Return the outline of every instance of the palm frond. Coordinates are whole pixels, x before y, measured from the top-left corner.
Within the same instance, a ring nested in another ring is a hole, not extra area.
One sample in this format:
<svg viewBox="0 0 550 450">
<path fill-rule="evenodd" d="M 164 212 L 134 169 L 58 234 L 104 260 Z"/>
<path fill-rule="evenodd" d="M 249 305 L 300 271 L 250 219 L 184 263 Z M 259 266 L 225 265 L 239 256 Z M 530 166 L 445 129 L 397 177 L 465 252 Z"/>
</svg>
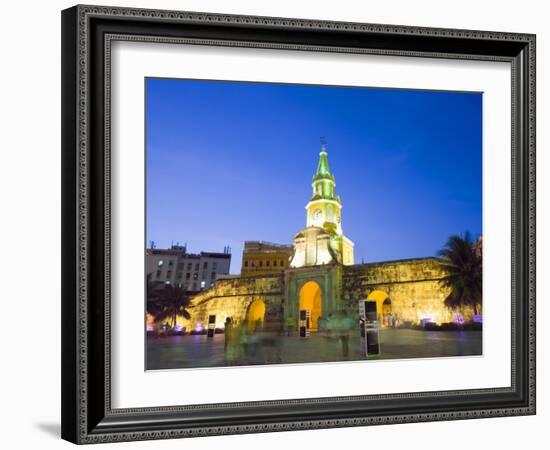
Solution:
<svg viewBox="0 0 550 450">
<path fill-rule="evenodd" d="M 476 252 L 473 239 L 470 233 L 466 232 L 463 236 L 454 235 L 450 236 L 443 249 L 438 252 L 441 263 L 447 275 L 440 281 L 443 286 L 451 291 L 444 301 L 445 306 L 450 309 L 456 309 L 466 305 L 473 306 L 480 305 L 482 301 L 482 262 L 481 255 Z"/>
<path fill-rule="evenodd" d="M 159 287 L 151 287 L 150 289 L 148 284 L 147 312 L 154 317 L 155 322 L 159 322 L 170 318 L 175 323 L 176 316 L 180 316 L 190 320 L 191 316 L 187 309 L 191 303 L 191 298 L 184 289 L 176 286 L 167 285 Z"/>
</svg>

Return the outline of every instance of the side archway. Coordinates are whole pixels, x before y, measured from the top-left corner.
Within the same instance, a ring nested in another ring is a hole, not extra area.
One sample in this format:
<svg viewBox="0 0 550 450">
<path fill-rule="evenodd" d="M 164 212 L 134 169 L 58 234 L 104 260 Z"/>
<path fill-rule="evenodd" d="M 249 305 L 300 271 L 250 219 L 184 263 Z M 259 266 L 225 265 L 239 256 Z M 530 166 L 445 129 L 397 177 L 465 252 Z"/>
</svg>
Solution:
<svg viewBox="0 0 550 450">
<path fill-rule="evenodd" d="M 249 332 L 253 332 L 263 327 L 265 318 L 265 312 L 266 308 L 265 303 L 262 299 L 255 299 L 249 306 L 247 311 L 246 320 L 246 325 Z"/>
<path fill-rule="evenodd" d="M 309 281 L 302 286 L 299 295 L 299 310 L 306 310 L 310 311 L 310 331 L 317 331 L 318 327 L 318 321 L 322 314 L 322 291 L 320 285 L 314 281 Z"/>
<path fill-rule="evenodd" d="M 391 300 L 387 292 L 380 290 L 374 290 L 368 295 L 367 300 L 376 302 L 378 318 L 380 322 L 384 323 L 384 316 L 391 313 Z"/>
</svg>

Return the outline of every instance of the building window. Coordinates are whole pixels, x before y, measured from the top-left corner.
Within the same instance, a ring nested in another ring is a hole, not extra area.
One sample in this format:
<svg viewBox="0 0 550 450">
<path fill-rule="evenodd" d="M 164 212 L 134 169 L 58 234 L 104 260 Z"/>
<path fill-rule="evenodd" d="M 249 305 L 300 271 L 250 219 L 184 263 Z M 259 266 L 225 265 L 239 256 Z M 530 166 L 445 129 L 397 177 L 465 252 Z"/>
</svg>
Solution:
<svg viewBox="0 0 550 450">
<path fill-rule="evenodd" d="M 187 272 L 185 277 L 187 281 L 188 280 L 190 279 L 190 275 L 192 275 L 188 272 Z"/>
<path fill-rule="evenodd" d="M 162 267 L 164 263 L 164 262 L 163 260 L 159 260 L 157 264 L 159 266 L 157 267 Z"/>
<path fill-rule="evenodd" d="M 203 270 L 206 270 L 208 267 L 208 263 L 206 260 L 203 264 Z"/>
<path fill-rule="evenodd" d="M 187 266 L 187 270 L 190 271 L 191 271 L 192 267 L 192 263 L 188 263 Z"/>
<path fill-rule="evenodd" d="M 270 260 L 266 261 L 266 266 L 269 267 L 270 267 L 270 261 L 268 261 Z"/>
<path fill-rule="evenodd" d="M 210 277 L 213 281 L 216 277 L 216 272 L 211 272 L 211 277 Z"/>
<path fill-rule="evenodd" d="M 169 270 L 167 272 L 167 278 L 171 278 L 172 274 L 172 272 L 173 271 Z"/>
<path fill-rule="evenodd" d="M 196 280 L 198 279 L 198 273 L 194 273 L 193 275 L 193 279 Z"/>
<path fill-rule="evenodd" d="M 197 284 L 195 281 L 193 284 L 193 291 L 197 291 Z"/>
<path fill-rule="evenodd" d="M 248 267 L 248 260 L 245 260 L 245 267 Z"/>
<path fill-rule="evenodd" d="M 195 266 L 195 271 L 198 271 L 199 269 L 199 263 L 196 263 Z"/>
<path fill-rule="evenodd" d="M 156 274 L 156 278 L 160 278 L 161 276 L 161 270 L 157 270 Z"/>
<path fill-rule="evenodd" d="M 251 263 L 251 267 L 255 267 L 255 265 L 254 261 Z"/>
<path fill-rule="evenodd" d="M 173 265 L 173 260 L 169 260 L 168 265 L 170 267 L 174 266 Z"/>
<path fill-rule="evenodd" d="M 263 261 L 259 261 L 259 267 L 262 267 L 263 265 Z"/>
<path fill-rule="evenodd" d="M 280 266 L 283 267 L 284 267 L 284 262 L 282 259 L 280 262 Z"/>
<path fill-rule="evenodd" d="M 177 278 L 180 279 L 182 279 L 183 275 L 183 274 L 182 272 L 178 272 L 177 274 Z"/>
<path fill-rule="evenodd" d="M 213 262 L 213 270 L 216 271 L 217 267 L 217 262 Z"/>
</svg>

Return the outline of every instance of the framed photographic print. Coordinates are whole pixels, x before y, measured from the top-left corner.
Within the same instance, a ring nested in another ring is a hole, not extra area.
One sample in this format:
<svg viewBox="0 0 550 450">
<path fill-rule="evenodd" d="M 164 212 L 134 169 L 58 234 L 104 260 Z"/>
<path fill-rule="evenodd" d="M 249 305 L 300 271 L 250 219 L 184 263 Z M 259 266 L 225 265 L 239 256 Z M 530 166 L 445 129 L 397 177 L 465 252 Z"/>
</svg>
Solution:
<svg viewBox="0 0 550 450">
<path fill-rule="evenodd" d="M 88 443 L 535 414 L 535 35 L 75 5 L 62 12 L 62 158 L 63 164 L 62 437 L 76 443 Z"/>
</svg>

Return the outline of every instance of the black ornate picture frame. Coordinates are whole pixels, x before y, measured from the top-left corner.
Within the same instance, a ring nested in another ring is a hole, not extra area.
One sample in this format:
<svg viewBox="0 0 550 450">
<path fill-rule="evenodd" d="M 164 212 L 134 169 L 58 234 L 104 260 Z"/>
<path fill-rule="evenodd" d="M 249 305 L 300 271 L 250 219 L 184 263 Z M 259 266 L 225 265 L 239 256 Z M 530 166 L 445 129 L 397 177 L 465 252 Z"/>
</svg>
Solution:
<svg viewBox="0 0 550 450">
<path fill-rule="evenodd" d="M 91 6 L 76 6 L 62 12 L 62 437 L 76 444 L 323 428 L 535 414 L 535 35 L 523 34 L 245 16 Z M 512 69 L 512 193 L 512 261 L 511 386 L 482 389 L 393 394 L 127 409 L 113 409 L 111 405 L 111 353 L 110 232 L 110 43 L 118 40 L 262 48 L 344 53 L 353 53 L 510 62 Z"/>
</svg>

